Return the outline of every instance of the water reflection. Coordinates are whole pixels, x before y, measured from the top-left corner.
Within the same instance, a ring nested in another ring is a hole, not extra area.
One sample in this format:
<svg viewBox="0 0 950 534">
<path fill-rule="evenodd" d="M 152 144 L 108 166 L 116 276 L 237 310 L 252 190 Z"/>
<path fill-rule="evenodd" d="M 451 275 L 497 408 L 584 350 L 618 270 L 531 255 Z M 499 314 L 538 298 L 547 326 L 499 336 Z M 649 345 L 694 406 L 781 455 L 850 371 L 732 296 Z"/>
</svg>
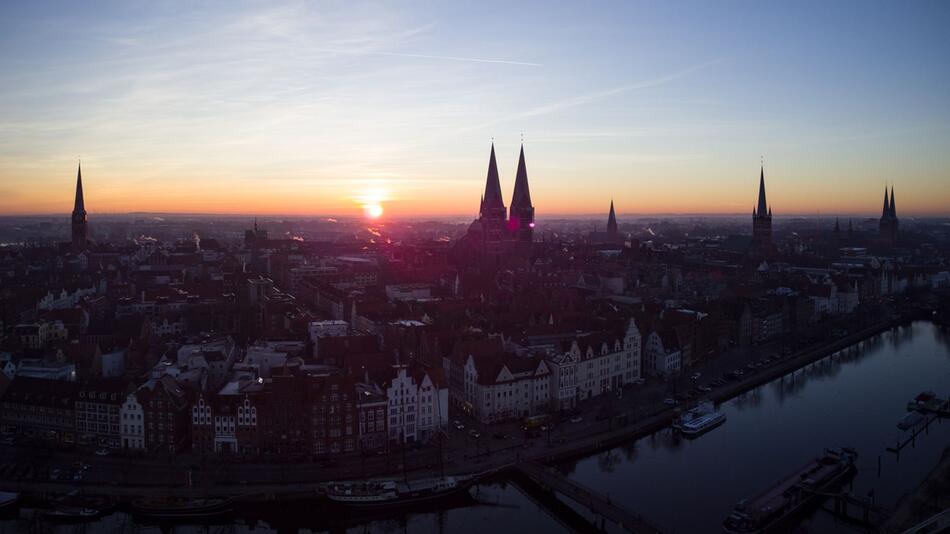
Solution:
<svg viewBox="0 0 950 534">
<path fill-rule="evenodd" d="M 716 532 L 722 519 L 739 499 L 758 493 L 821 452 L 824 447 L 847 445 L 857 448 L 859 472 L 853 483 L 855 494 L 864 495 L 873 490 L 879 503 L 892 508 L 902 494 L 917 486 L 935 464 L 950 438 L 950 424 L 935 424 L 898 458 L 884 449 L 894 443 L 897 421 L 906 414 L 905 402 L 922 390 L 950 391 L 950 336 L 926 322 L 884 333 L 746 393 L 720 406 L 728 418 L 725 424 L 691 441 L 665 430 L 614 450 L 618 455 L 600 455 L 573 464 L 571 477 L 604 493 L 623 496 L 625 507 L 677 532 Z M 826 512 L 817 512 L 794 529 L 811 532 L 851 531 Z M 877 469 L 879 455 L 881 459 L 880 475 Z M 672 508 L 669 503 L 684 503 Z"/>
</svg>

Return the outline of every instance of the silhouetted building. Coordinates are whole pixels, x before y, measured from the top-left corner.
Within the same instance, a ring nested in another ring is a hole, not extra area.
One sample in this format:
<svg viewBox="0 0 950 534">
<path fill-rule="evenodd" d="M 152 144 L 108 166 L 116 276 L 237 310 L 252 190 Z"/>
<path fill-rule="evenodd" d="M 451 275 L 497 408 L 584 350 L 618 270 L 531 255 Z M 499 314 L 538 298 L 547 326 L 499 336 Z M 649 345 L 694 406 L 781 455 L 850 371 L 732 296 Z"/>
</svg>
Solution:
<svg viewBox="0 0 950 534">
<path fill-rule="evenodd" d="M 593 243 L 603 244 L 608 243 L 619 244 L 624 242 L 624 237 L 619 234 L 613 200 L 611 200 L 607 223 L 607 227 L 606 232 L 594 231 L 589 234 L 589 240 Z"/>
<path fill-rule="evenodd" d="M 534 227 L 534 208 L 531 201 L 525 162 L 523 146 L 521 151 L 509 220 L 508 211 L 503 201 L 494 148 L 492 144 L 484 194 L 481 199 L 478 218 L 471 223 L 465 235 L 456 245 L 455 253 L 457 257 L 470 261 L 477 260 L 481 265 L 494 266 L 518 256 L 513 246 L 518 243 L 532 243 Z"/>
<path fill-rule="evenodd" d="M 764 165 L 760 170 L 760 180 L 757 205 L 753 210 L 753 248 L 760 252 L 766 250 L 771 246 L 772 231 L 772 210 L 767 204 L 764 179 Z"/>
<path fill-rule="evenodd" d="M 607 227 L 607 233 L 608 239 L 612 240 L 616 239 L 618 232 L 618 226 L 616 218 L 614 204 L 612 199 L 611 201 L 608 218 Z"/>
<path fill-rule="evenodd" d="M 517 241 L 526 242 L 532 242 L 534 225 L 534 208 L 531 201 L 525 162 L 524 149 L 522 144 L 520 153 L 509 218 L 509 229 Z"/>
<path fill-rule="evenodd" d="M 87 213 L 84 207 L 84 200 L 81 176 L 81 165 L 77 172 L 77 181 L 76 185 L 74 207 L 71 218 L 71 247 L 74 252 L 78 252 L 84 250 L 87 245 Z"/>
<path fill-rule="evenodd" d="M 492 143 L 485 189 L 481 202 L 478 222 L 480 223 L 483 239 L 489 242 L 498 242 L 503 240 L 507 237 L 506 228 L 507 211 L 503 201 L 494 148 Z"/>
<path fill-rule="evenodd" d="M 890 242 L 896 241 L 899 227 L 899 221 L 896 212 L 896 202 L 894 196 L 894 190 L 892 185 L 889 198 L 887 189 L 885 188 L 884 204 L 881 217 L 879 223 L 879 231 L 881 238 Z"/>
</svg>

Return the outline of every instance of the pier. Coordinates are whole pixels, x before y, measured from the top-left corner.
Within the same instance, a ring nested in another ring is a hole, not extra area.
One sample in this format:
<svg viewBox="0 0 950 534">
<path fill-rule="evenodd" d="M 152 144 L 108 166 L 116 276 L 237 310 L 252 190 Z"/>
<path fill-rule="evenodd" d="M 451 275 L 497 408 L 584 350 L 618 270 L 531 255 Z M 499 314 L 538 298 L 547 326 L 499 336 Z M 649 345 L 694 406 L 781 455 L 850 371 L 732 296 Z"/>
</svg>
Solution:
<svg viewBox="0 0 950 534">
<path fill-rule="evenodd" d="M 518 472 L 549 491 L 560 494 L 587 508 L 596 514 L 612 522 L 625 531 L 635 533 L 659 533 L 663 530 L 641 517 L 625 510 L 612 502 L 610 498 L 563 476 L 535 462 L 520 462 L 514 467 Z"/>
<path fill-rule="evenodd" d="M 916 442 L 916 437 L 922 433 L 928 433 L 930 425 L 944 416 L 939 412 L 926 413 L 926 419 L 924 423 L 920 424 L 913 428 L 910 436 L 899 436 L 894 446 L 885 447 L 887 451 L 899 455 L 901 450 L 908 445 L 914 445 Z"/>
</svg>

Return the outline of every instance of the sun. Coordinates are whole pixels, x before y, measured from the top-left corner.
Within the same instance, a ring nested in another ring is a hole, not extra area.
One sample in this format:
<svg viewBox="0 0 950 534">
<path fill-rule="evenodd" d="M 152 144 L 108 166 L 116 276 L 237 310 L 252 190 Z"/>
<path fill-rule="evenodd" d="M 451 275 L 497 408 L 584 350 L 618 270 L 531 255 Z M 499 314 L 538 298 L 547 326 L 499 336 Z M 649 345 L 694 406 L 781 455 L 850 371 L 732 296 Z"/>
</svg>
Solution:
<svg viewBox="0 0 950 534">
<path fill-rule="evenodd" d="M 367 204 L 363 206 L 365 215 L 372 219 L 376 219 L 383 215 L 383 208 L 381 204 L 375 203 L 371 204 Z"/>
</svg>

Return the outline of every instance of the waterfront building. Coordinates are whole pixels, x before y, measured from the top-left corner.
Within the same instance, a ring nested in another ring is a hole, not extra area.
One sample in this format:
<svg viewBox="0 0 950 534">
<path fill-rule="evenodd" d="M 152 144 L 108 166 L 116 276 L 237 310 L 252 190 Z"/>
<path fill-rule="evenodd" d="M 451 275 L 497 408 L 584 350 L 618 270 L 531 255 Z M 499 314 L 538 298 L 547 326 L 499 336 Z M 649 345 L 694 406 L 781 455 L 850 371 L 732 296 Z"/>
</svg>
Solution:
<svg viewBox="0 0 950 534">
<path fill-rule="evenodd" d="M 0 402 L 0 425 L 6 431 L 11 431 L 22 436 L 55 443 L 76 444 L 76 427 L 75 407 L 80 385 L 71 381 L 16 376 L 8 386 Z"/>
<path fill-rule="evenodd" d="M 76 429 L 79 444 L 115 449 L 120 447 L 121 443 L 120 426 L 120 408 L 125 399 L 129 383 L 122 379 L 104 379 L 100 380 L 81 382 L 75 404 Z"/>
<path fill-rule="evenodd" d="M 654 376 L 669 377 L 678 374 L 682 368 L 682 354 L 677 334 L 672 330 L 653 330 L 646 339 L 643 351 L 643 368 L 649 374 Z"/>
<path fill-rule="evenodd" d="M 584 334 L 564 343 L 562 347 L 563 351 L 549 358 L 548 362 L 551 370 L 551 397 L 553 409 L 568 410 L 575 408 L 579 402 L 616 390 L 633 383 L 641 378 L 641 335 L 634 320 L 630 319 L 624 332 L 617 334 L 608 332 Z"/>
<path fill-rule="evenodd" d="M 311 419 L 313 454 L 320 457 L 333 456 L 342 453 L 351 453 L 357 451 L 358 426 L 357 422 L 358 414 L 356 388 L 351 377 L 329 374 L 310 377 L 311 407 Z"/>
<path fill-rule="evenodd" d="M 389 441 L 408 443 L 416 441 L 416 429 L 418 413 L 417 399 L 418 393 L 418 387 L 412 376 L 408 374 L 406 366 L 402 365 L 393 367 L 395 375 L 388 383 L 385 388 L 388 404 L 388 423 Z"/>
<path fill-rule="evenodd" d="M 490 423 L 516 419 L 548 411 L 550 407 L 551 387 L 549 364 L 540 356 L 520 356 L 500 351 L 496 352 L 456 353 L 449 363 L 451 372 L 461 375 L 462 382 L 460 390 L 453 392 L 453 401 L 458 408 L 484 423 Z"/>
<path fill-rule="evenodd" d="M 127 395 L 120 408 L 120 431 L 121 447 L 125 449 L 136 450 L 145 450 L 145 437 L 144 410 L 142 405 L 139 401 L 137 391 L 133 391 Z"/>
</svg>

